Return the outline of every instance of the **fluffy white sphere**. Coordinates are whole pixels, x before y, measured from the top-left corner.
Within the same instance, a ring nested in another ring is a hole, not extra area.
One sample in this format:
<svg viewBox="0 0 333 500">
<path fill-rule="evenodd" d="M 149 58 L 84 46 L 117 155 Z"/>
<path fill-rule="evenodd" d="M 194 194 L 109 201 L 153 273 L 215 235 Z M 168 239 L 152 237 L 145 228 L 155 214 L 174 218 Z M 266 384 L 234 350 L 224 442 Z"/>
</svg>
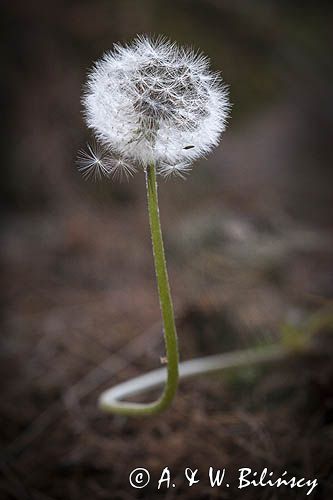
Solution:
<svg viewBox="0 0 333 500">
<path fill-rule="evenodd" d="M 129 46 L 116 46 L 95 64 L 89 75 L 83 99 L 87 123 L 101 142 L 117 154 L 146 166 L 153 161 L 160 172 L 167 175 L 173 171 L 180 173 L 182 164 L 187 171 L 190 163 L 207 152 L 218 143 L 221 132 L 225 129 L 229 106 L 226 89 L 219 75 L 209 71 L 207 58 L 162 39 L 152 40 L 146 37 L 139 37 Z"/>
</svg>

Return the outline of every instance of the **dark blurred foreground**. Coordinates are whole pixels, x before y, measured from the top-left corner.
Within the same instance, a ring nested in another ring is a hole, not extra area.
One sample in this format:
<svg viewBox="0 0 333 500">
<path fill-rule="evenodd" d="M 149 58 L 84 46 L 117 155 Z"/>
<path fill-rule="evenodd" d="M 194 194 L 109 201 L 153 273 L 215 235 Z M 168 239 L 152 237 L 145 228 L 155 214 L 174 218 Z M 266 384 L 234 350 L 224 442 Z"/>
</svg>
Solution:
<svg viewBox="0 0 333 500">
<path fill-rule="evenodd" d="M 333 493 L 333 404 L 332 325 L 324 319 L 332 314 L 333 276 L 332 231 L 332 152 L 331 141 L 333 97 L 330 43 L 332 11 L 329 2 L 192 1 L 36 2 L 2 2 L 3 113 L 6 123 L 3 145 L 3 226 L 1 248 L 3 268 L 3 306 L 0 425 L 1 449 L 0 499 L 73 500 L 152 498 L 157 494 L 156 484 L 164 466 L 170 466 L 176 487 L 159 493 L 165 498 L 247 498 L 256 499 L 305 498 L 304 490 L 213 489 L 204 481 L 188 489 L 182 476 L 186 466 L 206 472 L 209 466 L 226 469 L 233 477 L 242 466 L 318 479 L 319 485 L 310 497 L 331 500 Z M 77 149 L 89 139 L 80 112 L 80 96 L 86 70 L 115 41 L 125 41 L 142 32 L 165 34 L 182 43 L 192 44 L 207 53 L 230 86 L 233 115 L 219 150 L 196 166 L 187 181 L 160 182 L 161 211 L 183 359 L 271 342 L 287 332 L 312 330 L 311 351 L 266 367 L 239 370 L 183 383 L 172 409 L 157 418 L 135 420 L 105 416 L 96 409 L 96 399 L 102 389 L 158 366 L 164 354 L 149 238 L 143 175 L 139 174 L 128 183 L 87 184 L 81 179 L 74 166 Z M 128 484 L 128 473 L 137 466 L 151 469 L 152 486 L 136 491 Z"/>
</svg>

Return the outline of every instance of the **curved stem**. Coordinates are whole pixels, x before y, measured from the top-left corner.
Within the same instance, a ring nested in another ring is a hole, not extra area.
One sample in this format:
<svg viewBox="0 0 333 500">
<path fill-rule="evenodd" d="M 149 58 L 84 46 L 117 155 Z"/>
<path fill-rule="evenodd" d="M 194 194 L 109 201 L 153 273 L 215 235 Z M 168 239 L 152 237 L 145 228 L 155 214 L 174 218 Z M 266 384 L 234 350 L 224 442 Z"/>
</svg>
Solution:
<svg viewBox="0 0 333 500">
<path fill-rule="evenodd" d="M 148 415 L 159 413 L 168 407 L 171 403 L 175 395 L 177 389 L 179 376 L 179 367 L 178 342 L 175 324 L 173 308 L 169 284 L 162 236 L 159 213 L 155 165 L 151 164 L 146 171 L 146 180 L 148 207 L 154 261 L 160 305 L 162 316 L 167 359 L 167 376 L 164 390 L 160 398 L 154 402 L 148 404 L 134 403 L 119 401 L 114 398 L 110 398 L 110 392 L 107 391 L 102 394 L 99 401 L 100 407 L 105 411 L 112 413 L 131 416 Z"/>
<path fill-rule="evenodd" d="M 265 347 L 241 350 L 222 354 L 214 355 L 187 361 L 180 363 L 179 368 L 180 378 L 183 379 L 192 377 L 201 374 L 206 374 L 220 371 L 224 369 L 241 367 L 256 364 L 263 364 L 269 362 L 278 361 L 285 357 L 288 353 L 288 349 L 281 345 L 276 344 Z M 137 395 L 160 386 L 163 384 L 166 376 L 166 368 L 161 368 L 120 384 L 103 393 L 101 402 L 104 409 L 117 407 L 123 404 L 119 401 L 126 397 Z"/>
<path fill-rule="evenodd" d="M 179 377 L 186 378 L 201 374 L 216 372 L 224 369 L 259 363 L 277 361 L 294 351 L 296 346 L 300 348 L 306 347 L 309 335 L 321 324 L 332 324 L 332 314 L 322 315 L 312 321 L 306 329 L 308 335 L 304 336 L 301 332 L 296 331 L 289 336 L 280 344 L 215 355 L 183 362 L 179 366 L 178 351 L 178 344 L 174 318 L 173 308 L 168 279 L 159 215 L 157 191 L 156 174 L 154 165 L 150 165 L 146 172 L 146 177 L 148 208 L 155 267 L 160 304 L 163 322 L 167 359 L 167 368 L 158 369 L 120 384 L 102 393 L 99 400 L 100 407 L 106 412 L 130 416 L 151 415 L 161 412 L 170 405 L 176 393 Z M 162 385 L 165 382 L 164 391 L 159 399 L 149 404 L 132 403 L 121 400 L 127 397 L 139 394 Z"/>
</svg>

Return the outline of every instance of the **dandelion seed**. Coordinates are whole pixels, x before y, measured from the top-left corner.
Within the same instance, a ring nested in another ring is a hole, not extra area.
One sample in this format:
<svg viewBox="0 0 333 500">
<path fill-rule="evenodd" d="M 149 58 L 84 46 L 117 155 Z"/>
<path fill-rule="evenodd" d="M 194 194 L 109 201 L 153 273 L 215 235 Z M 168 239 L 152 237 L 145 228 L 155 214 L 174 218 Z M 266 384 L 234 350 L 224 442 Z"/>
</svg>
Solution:
<svg viewBox="0 0 333 500">
<path fill-rule="evenodd" d="M 159 169 L 159 172 L 163 177 L 168 178 L 172 176 L 178 177 L 184 180 L 185 179 L 185 175 L 189 173 L 192 169 L 192 165 L 190 163 L 182 162 L 184 163 L 179 163 L 172 165 L 166 164 L 162 164 Z"/>
<path fill-rule="evenodd" d="M 131 178 L 136 171 L 136 167 L 122 158 L 113 158 L 110 163 L 109 174 L 114 178 L 118 178 L 116 179 L 123 180 L 125 177 L 127 181 L 129 178 L 130 176 Z"/>
<path fill-rule="evenodd" d="M 77 159 L 78 169 L 86 179 L 91 178 L 95 180 L 100 180 L 104 176 L 108 177 L 110 175 L 109 166 L 109 152 L 105 150 L 95 141 L 91 144 L 87 143 L 87 150 L 79 150 Z"/>
</svg>

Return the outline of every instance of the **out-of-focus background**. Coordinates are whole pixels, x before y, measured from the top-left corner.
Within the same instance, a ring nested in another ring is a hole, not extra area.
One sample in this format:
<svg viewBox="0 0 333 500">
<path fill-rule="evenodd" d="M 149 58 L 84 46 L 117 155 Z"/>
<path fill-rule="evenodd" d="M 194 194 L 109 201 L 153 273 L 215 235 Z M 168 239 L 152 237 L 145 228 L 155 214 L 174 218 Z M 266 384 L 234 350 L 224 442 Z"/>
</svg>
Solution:
<svg viewBox="0 0 333 500">
<path fill-rule="evenodd" d="M 0 499 L 73 500 L 155 498 L 158 477 L 165 466 L 170 466 L 176 487 L 162 493 L 165 498 L 222 498 L 220 488 L 211 489 L 206 480 L 188 489 L 183 478 L 183 468 L 225 467 L 233 476 L 239 467 L 268 468 L 277 474 L 286 470 L 301 477 L 319 478 L 313 498 L 332 499 L 333 429 L 332 327 L 326 319 L 331 315 L 333 289 L 332 218 L 333 189 L 332 152 L 333 106 L 332 67 L 332 7 L 329 1 L 217 0 L 3 1 L 1 7 L 2 187 L 2 226 L 3 300 L 0 423 L 1 451 L 0 470 Z M 160 206 L 183 359 L 278 341 L 284 336 L 313 335 L 310 350 L 277 364 L 195 379 L 182 384 L 174 406 L 160 417 L 134 420 L 102 415 L 95 406 L 100 390 L 159 366 L 164 353 L 150 244 L 143 173 L 127 182 L 86 183 L 75 169 L 76 154 L 90 138 L 81 115 L 80 97 L 88 67 L 116 42 L 128 42 L 138 33 L 163 34 L 180 43 L 202 49 L 230 87 L 233 117 L 218 149 L 205 160 L 198 162 L 187 180 L 160 181 Z M 223 491 L 224 498 L 305 498 L 304 490 L 247 489 L 243 494 L 233 487 Z M 147 467 L 153 476 L 152 485 L 142 490 L 131 489 L 127 479 L 131 468 Z"/>
</svg>

